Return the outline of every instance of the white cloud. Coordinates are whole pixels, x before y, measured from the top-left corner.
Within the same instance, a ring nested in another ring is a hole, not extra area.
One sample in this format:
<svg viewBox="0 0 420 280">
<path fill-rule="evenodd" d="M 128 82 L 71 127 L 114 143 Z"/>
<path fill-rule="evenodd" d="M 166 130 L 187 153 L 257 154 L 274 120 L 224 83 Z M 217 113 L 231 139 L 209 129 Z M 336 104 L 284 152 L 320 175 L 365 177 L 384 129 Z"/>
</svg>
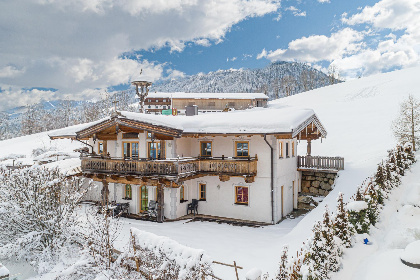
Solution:
<svg viewBox="0 0 420 280">
<path fill-rule="evenodd" d="M 265 57 L 273 61 L 283 60 L 290 61 L 296 61 L 315 62 L 324 60 L 331 61 L 339 58 L 345 55 L 349 55 L 357 52 L 363 44 L 362 41 L 364 37 L 363 33 L 354 30 L 350 28 L 346 28 L 330 35 L 330 37 L 323 35 L 315 35 L 307 37 L 303 37 L 290 42 L 287 49 L 279 49 L 268 52 L 264 49 L 257 57 L 257 59 Z"/>
<path fill-rule="evenodd" d="M 167 72 L 168 74 L 167 79 L 171 79 L 172 80 L 185 77 L 185 73 L 181 71 L 174 69 L 168 69 Z"/>
<path fill-rule="evenodd" d="M 367 6 L 360 10 L 360 12 L 351 16 L 343 13 L 342 22 L 349 25 L 367 25 L 375 31 L 383 31 L 388 29 L 392 31 L 402 31 L 403 33 L 399 38 L 393 33 L 384 36 L 378 40 L 374 47 L 369 48 L 365 48 L 355 55 L 337 60 L 338 67 L 342 68 L 344 72 L 353 73 L 357 71 L 364 75 L 368 75 L 385 71 L 395 68 L 401 68 L 413 66 L 419 64 L 420 40 L 420 1 L 418 0 L 400 0 L 396 1 L 390 0 L 382 0 L 372 6 Z"/>
<path fill-rule="evenodd" d="M 8 40 L 0 40 L 0 83 L 15 88 L 38 86 L 59 89 L 55 96 L 97 88 L 101 88 L 127 82 L 142 68 L 155 79 L 162 77 L 164 65 L 158 65 L 145 61 L 119 58 L 122 54 L 140 50 L 156 49 L 167 46 L 174 52 L 181 52 L 189 42 L 205 46 L 222 42 L 226 33 L 237 23 L 248 18 L 260 16 L 277 11 L 280 6 L 280 0 L 141 0 L 23 0 L 19 1 L 0 1 L 0 36 Z"/>
<path fill-rule="evenodd" d="M 293 6 L 290 6 L 285 9 L 286 11 L 290 11 L 292 12 L 294 16 L 300 16 L 305 17 L 306 15 L 306 11 L 302 11 L 299 9 Z"/>
<path fill-rule="evenodd" d="M 320 3 L 330 3 L 330 0 L 316 0 Z"/>
<path fill-rule="evenodd" d="M 197 45 L 206 46 L 204 47 L 209 47 L 211 44 L 209 40 L 207 39 L 198 39 L 193 42 Z"/>
<path fill-rule="evenodd" d="M 256 58 L 259 59 L 268 57 L 267 56 L 267 52 L 265 48 L 264 48 L 261 53 L 258 54 Z"/>
<path fill-rule="evenodd" d="M 24 73 L 25 73 L 25 69 L 17 69 L 16 67 L 12 66 L 9 65 L 2 68 L 0 68 L 0 78 L 8 78 L 15 77 Z"/>
</svg>

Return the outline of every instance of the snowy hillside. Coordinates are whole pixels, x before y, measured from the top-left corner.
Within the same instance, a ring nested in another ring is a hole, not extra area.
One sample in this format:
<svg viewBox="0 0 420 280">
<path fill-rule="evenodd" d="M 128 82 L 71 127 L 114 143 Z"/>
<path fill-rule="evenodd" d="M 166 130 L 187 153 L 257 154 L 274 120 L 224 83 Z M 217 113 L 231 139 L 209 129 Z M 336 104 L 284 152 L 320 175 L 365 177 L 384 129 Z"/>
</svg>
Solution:
<svg viewBox="0 0 420 280">
<path fill-rule="evenodd" d="M 287 94 L 294 94 L 316 88 L 322 87 L 330 84 L 329 77 L 325 74 L 306 65 L 301 63 L 277 62 L 260 69 L 241 69 L 221 70 L 204 74 L 200 74 L 189 76 L 184 78 L 155 84 L 151 88 L 152 91 L 169 92 L 175 92 L 179 91 L 190 92 L 266 92 L 270 97 L 279 96 L 283 96 Z"/>
<path fill-rule="evenodd" d="M 284 240 L 285 243 L 293 242 L 297 238 L 303 241 L 310 234 L 313 221 L 320 220 L 324 209 L 323 205 L 328 204 L 332 209 L 339 191 L 344 193 L 347 199 L 355 193 L 358 186 L 365 178 L 373 174 L 376 170 L 376 166 L 387 154 L 387 150 L 395 147 L 396 141 L 392 134 L 391 127 L 392 122 L 398 115 L 400 103 L 407 98 L 410 93 L 420 100 L 420 80 L 416 77 L 420 76 L 420 68 L 416 67 L 384 74 L 380 74 L 343 83 L 303 93 L 271 102 L 270 106 L 276 107 L 283 106 L 300 106 L 313 108 L 329 134 L 322 144 L 319 140 L 312 143 L 312 155 L 341 156 L 345 158 L 345 170 L 339 173 L 335 188 L 318 208 L 305 217 Z M 306 150 L 306 143 L 301 142 L 297 152 L 304 154 Z"/>
<path fill-rule="evenodd" d="M 322 143 L 318 140 L 312 143 L 312 155 L 341 156 L 345 158 L 345 170 L 340 172 L 334 189 L 319 206 L 300 220 L 287 220 L 277 225 L 257 229 L 237 227 L 212 223 L 188 223 L 178 222 L 159 224 L 130 220 L 126 220 L 122 226 L 123 230 L 117 245 L 122 247 L 129 235 L 129 227 L 136 227 L 160 235 L 168 236 L 184 245 L 199 249 L 204 249 L 213 259 L 230 263 L 234 260 L 245 268 L 239 272 L 242 280 L 247 271 L 254 267 L 258 267 L 274 276 L 280 257 L 281 249 L 284 244 L 289 244 L 290 252 L 298 250 L 304 241 L 311 235 L 314 222 L 321 219 L 325 204 L 329 205 L 331 210 L 335 208 L 338 192 L 344 192 L 346 200 L 353 195 L 364 179 L 374 173 L 377 165 L 387 154 L 387 150 L 394 147 L 396 143 L 391 131 L 391 123 L 398 116 L 399 104 L 411 94 L 420 101 L 420 67 L 417 67 L 359 79 L 314 90 L 270 102 L 269 107 L 297 106 L 313 109 L 328 132 L 327 138 Z M 70 140 L 49 141 L 46 132 L 34 135 L 27 136 L 0 142 L 0 156 L 4 157 L 10 154 L 21 154 L 30 157 L 34 149 L 53 146 L 59 151 L 69 152 L 80 145 L 76 143 L 70 145 Z M 232 269 L 217 268 L 215 273 L 226 279 L 233 279 Z M 302 141 L 298 147 L 298 153 L 302 154 L 306 153 L 306 142 Z M 415 181 L 419 168 L 414 167 L 408 183 Z M 408 244 L 403 240 L 391 248 L 402 249 Z M 418 230 L 403 229 L 401 234 L 414 235 Z M 403 279 L 420 279 L 420 269 L 413 277 Z M 354 279 L 351 271 L 346 273 L 346 279 Z M 380 265 L 380 257 L 372 265 Z M 363 252 L 366 256 L 373 252 Z M 359 266 L 356 262 L 354 269 Z M 413 214 L 419 213 L 412 210 Z"/>
</svg>

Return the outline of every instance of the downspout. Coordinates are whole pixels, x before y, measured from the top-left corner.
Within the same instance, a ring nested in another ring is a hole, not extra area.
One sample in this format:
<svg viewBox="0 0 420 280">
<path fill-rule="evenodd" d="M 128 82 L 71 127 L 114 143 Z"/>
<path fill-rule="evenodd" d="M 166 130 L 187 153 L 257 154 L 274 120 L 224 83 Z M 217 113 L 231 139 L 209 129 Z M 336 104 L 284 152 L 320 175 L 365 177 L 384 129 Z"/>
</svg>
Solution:
<svg viewBox="0 0 420 280">
<path fill-rule="evenodd" d="M 77 138 L 76 136 L 74 139 L 75 140 L 82 143 L 83 144 L 84 144 L 91 147 L 92 152 L 92 154 L 94 149 L 93 146 L 78 139 Z"/>
<path fill-rule="evenodd" d="M 264 134 L 264 140 L 270 148 L 271 152 L 271 206 L 272 220 L 272 224 L 274 224 L 275 223 L 274 218 L 274 163 L 273 159 L 274 155 L 274 150 L 272 146 L 269 143 L 266 138 L 266 134 Z"/>
</svg>

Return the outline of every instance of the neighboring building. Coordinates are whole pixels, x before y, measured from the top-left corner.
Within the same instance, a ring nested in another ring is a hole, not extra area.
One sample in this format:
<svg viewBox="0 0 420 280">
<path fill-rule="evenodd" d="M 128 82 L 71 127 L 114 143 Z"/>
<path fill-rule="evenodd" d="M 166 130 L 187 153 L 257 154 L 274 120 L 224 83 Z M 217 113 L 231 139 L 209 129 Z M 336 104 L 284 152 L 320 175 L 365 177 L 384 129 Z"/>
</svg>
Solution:
<svg viewBox="0 0 420 280">
<path fill-rule="evenodd" d="M 185 114 L 186 106 L 198 106 L 198 113 L 215 112 L 221 112 L 226 109 L 242 110 L 255 107 L 265 107 L 269 97 L 262 93 L 186 93 L 182 92 L 168 93 L 158 93 L 149 93 L 145 100 L 145 112 L 153 114 L 161 114 L 162 110 L 166 110 L 174 108 L 178 111 L 178 114 Z"/>
<path fill-rule="evenodd" d="M 118 202 L 130 202 L 129 213 L 139 214 L 145 210 L 151 200 L 155 200 L 164 206 L 163 211 L 165 218 L 175 219 L 186 215 L 188 203 L 195 199 L 199 199 L 198 212 L 207 215 L 270 223 L 276 223 L 295 208 L 300 187 L 301 174 L 298 170 L 297 150 L 298 140 L 314 140 L 326 136 L 326 132 L 313 110 L 293 108 L 269 109 L 256 109 L 207 115 L 187 116 L 165 116 L 127 112 L 117 112 L 108 118 L 79 127 L 77 132 L 74 128 L 64 129 L 50 135 L 51 139 L 66 138 L 86 140 L 93 150 L 90 154 L 81 158 L 81 175 L 102 183 L 105 190 L 109 187 L 109 199 Z M 91 194 L 92 199 L 100 200 L 101 195 L 100 190 Z"/>
</svg>

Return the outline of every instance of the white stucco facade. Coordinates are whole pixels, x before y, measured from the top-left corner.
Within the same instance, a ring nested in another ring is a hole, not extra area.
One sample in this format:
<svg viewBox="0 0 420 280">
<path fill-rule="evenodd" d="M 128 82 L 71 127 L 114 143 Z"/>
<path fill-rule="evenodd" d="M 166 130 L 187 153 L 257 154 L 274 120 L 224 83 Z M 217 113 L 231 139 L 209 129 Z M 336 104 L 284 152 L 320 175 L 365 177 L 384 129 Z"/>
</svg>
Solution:
<svg viewBox="0 0 420 280">
<path fill-rule="evenodd" d="M 265 141 L 263 135 L 255 135 L 251 136 L 214 136 L 193 138 L 189 137 L 183 137 L 172 140 L 164 141 L 166 158 L 185 157 L 195 157 L 200 156 L 200 145 L 202 141 L 212 143 L 212 157 L 235 157 L 235 142 L 249 142 L 249 156 L 258 156 L 257 175 L 252 183 L 246 183 L 244 177 L 231 176 L 228 181 L 222 182 L 218 176 L 207 176 L 185 180 L 182 184 L 184 188 L 184 201 L 180 200 L 180 188 L 164 188 L 164 214 L 166 218 L 173 219 L 179 218 L 187 214 L 187 205 L 194 199 L 200 199 L 199 192 L 200 184 L 206 184 L 206 200 L 199 200 L 198 213 L 206 215 L 270 223 L 279 221 L 297 206 L 297 200 L 300 176 L 297 170 L 297 139 L 278 139 L 274 136 L 266 136 L 268 143 L 273 147 L 273 208 L 271 204 L 271 151 L 269 146 Z M 109 189 L 110 193 L 109 198 L 117 203 L 129 203 L 129 212 L 135 214 L 140 213 L 142 209 L 141 204 L 141 185 L 131 185 L 131 198 L 126 197 L 125 184 L 109 183 Z M 139 143 L 139 158 L 147 158 L 148 144 L 152 140 L 147 137 L 147 133 L 140 133 L 137 138 L 122 139 L 121 132 L 115 141 L 107 140 L 107 149 L 111 157 L 123 157 L 123 142 Z M 235 203 L 235 190 L 237 186 L 248 187 L 248 204 Z M 102 186 L 101 182 L 94 182 L 98 186 L 90 191 L 86 198 L 90 200 L 100 200 Z M 146 184 L 148 201 L 157 199 L 155 186 L 150 186 Z M 94 147 L 94 152 L 99 153 L 99 144 L 91 139 L 89 143 Z"/>
</svg>

